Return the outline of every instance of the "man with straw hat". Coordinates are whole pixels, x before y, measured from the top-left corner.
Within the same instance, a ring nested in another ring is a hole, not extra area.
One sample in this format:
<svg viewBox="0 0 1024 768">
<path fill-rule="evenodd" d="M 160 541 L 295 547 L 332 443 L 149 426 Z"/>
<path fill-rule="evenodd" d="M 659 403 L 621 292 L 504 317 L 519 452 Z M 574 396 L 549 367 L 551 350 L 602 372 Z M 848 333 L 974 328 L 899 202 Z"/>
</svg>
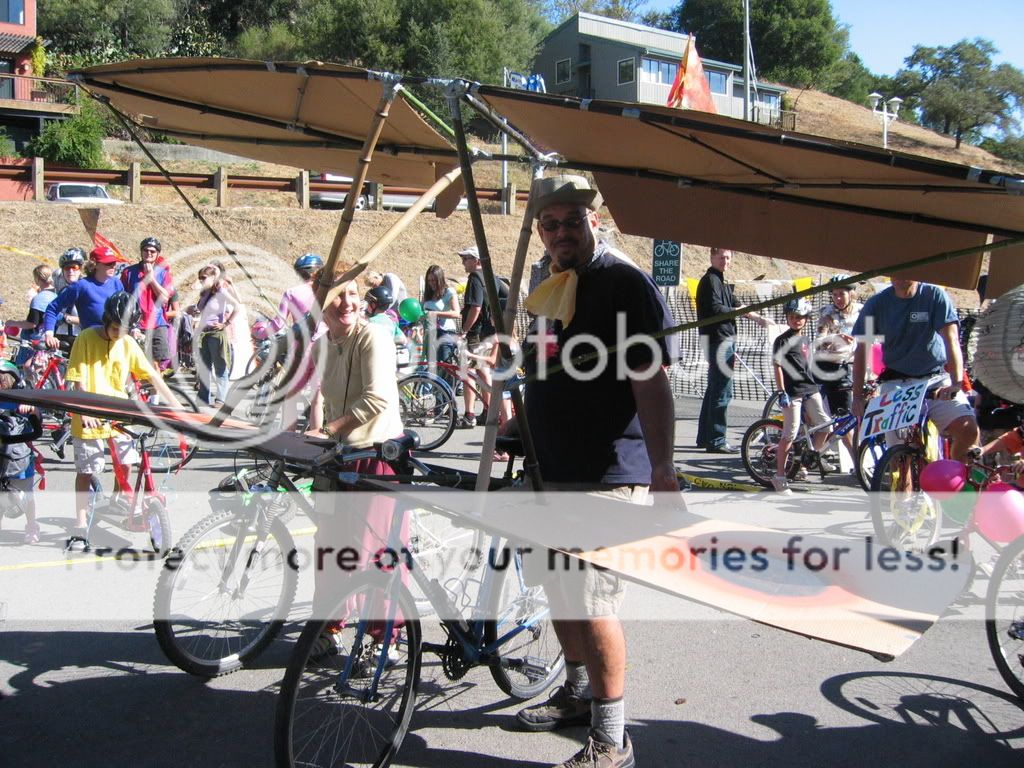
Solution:
<svg viewBox="0 0 1024 768">
<path fill-rule="evenodd" d="M 582 176 L 560 175 L 535 181 L 531 194 L 537 218 L 537 231 L 551 260 L 551 275 L 535 289 L 525 304 L 546 330 L 527 356 L 526 416 L 531 429 L 545 489 L 596 492 L 634 503 L 644 503 L 648 490 L 679 492 L 672 459 L 674 419 L 672 394 L 664 367 L 672 359 L 672 335 L 658 335 L 673 324 L 667 305 L 650 278 L 598 237 L 600 195 Z M 555 631 L 566 657 L 567 680 L 545 703 L 522 710 L 516 717 L 523 730 L 544 731 L 571 725 L 590 724 L 587 746 L 562 767 L 629 768 L 635 764 L 632 745 L 624 729 L 625 637 L 617 615 L 625 587 L 615 574 L 590 567 L 537 575 L 540 557 L 530 561 L 531 578 L 543 582 L 549 598 Z M 603 346 L 607 353 L 603 360 L 579 362 L 570 358 Z"/>
</svg>

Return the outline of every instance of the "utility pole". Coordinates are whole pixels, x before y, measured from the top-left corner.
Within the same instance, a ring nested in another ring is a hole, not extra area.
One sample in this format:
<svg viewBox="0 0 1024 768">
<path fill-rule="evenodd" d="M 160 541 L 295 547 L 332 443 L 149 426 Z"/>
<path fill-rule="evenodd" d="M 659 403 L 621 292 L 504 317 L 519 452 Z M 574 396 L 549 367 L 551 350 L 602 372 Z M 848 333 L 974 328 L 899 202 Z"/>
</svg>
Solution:
<svg viewBox="0 0 1024 768">
<path fill-rule="evenodd" d="M 743 120 L 751 120 L 751 82 L 752 72 L 751 61 L 752 57 L 751 52 L 751 0 L 743 0 Z"/>
</svg>

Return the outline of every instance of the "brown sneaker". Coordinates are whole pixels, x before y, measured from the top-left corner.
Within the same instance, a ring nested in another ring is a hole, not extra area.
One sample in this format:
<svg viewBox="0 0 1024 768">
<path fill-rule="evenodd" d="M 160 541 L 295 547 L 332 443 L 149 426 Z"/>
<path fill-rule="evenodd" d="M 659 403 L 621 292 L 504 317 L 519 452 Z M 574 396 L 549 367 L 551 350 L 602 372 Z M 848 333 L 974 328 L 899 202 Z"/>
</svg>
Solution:
<svg viewBox="0 0 1024 768">
<path fill-rule="evenodd" d="M 635 762 L 632 744 L 627 732 L 624 736 L 624 744 L 620 747 L 595 739 L 593 730 L 586 744 L 581 751 L 555 768 L 634 768 Z"/>
<path fill-rule="evenodd" d="M 551 731 L 561 728 L 582 725 L 589 725 L 591 721 L 591 700 L 568 695 L 564 684 L 552 691 L 547 702 L 522 709 L 517 714 L 517 721 L 523 730 L 534 732 Z"/>
</svg>

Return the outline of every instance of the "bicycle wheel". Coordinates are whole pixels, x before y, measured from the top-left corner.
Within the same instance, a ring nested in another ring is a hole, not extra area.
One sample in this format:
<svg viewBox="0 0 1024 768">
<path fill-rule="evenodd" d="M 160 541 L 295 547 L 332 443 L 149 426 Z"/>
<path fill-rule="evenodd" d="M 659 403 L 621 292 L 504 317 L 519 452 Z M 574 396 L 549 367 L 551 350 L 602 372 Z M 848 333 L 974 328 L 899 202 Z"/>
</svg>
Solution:
<svg viewBox="0 0 1024 768">
<path fill-rule="evenodd" d="M 507 636 L 498 651 L 504 660 L 517 660 L 513 666 L 490 665 L 490 672 L 495 682 L 504 693 L 517 699 L 529 699 L 545 691 L 560 674 L 564 666 L 564 656 L 550 618 L 547 599 L 542 586 L 527 586 L 523 579 L 521 558 L 517 553 L 505 569 L 493 571 L 496 578 L 491 595 L 488 617 L 495 617 L 487 621 L 484 630 L 485 642 L 489 644 Z"/>
<path fill-rule="evenodd" d="M 345 595 L 336 603 L 338 620 L 315 620 L 307 623 L 292 653 L 277 702 L 274 733 L 276 763 L 279 767 L 308 766 L 359 768 L 386 768 L 397 754 L 409 726 L 414 707 L 420 668 L 420 626 L 410 592 L 398 582 L 392 583 L 376 574 L 354 575 Z M 322 633 L 332 630 L 336 653 L 312 660 L 311 654 Z M 380 642 L 383 632 L 382 617 L 397 617 L 401 623 L 386 651 Z"/>
<path fill-rule="evenodd" d="M 1019 697 L 1024 698 L 1024 537 L 1020 537 L 1006 547 L 1003 551 L 993 570 L 986 596 L 986 633 L 991 654 L 999 672 L 1010 689 Z"/>
<path fill-rule="evenodd" d="M 406 428 L 415 431 L 420 437 L 420 450 L 431 450 L 440 446 L 450 437 L 454 430 L 457 418 L 457 407 L 451 390 L 441 379 L 428 373 L 415 373 L 401 379 L 398 383 L 402 421 Z"/>
<path fill-rule="evenodd" d="M 904 445 L 897 445 L 885 451 L 876 465 L 871 482 L 870 504 L 873 527 L 879 544 L 909 551 L 924 551 L 938 540 L 941 529 L 941 512 L 936 501 L 920 489 L 920 472 L 927 461 L 918 449 Z"/>
<path fill-rule="evenodd" d="M 182 670 L 194 675 L 211 678 L 237 670 L 265 649 L 279 632 L 289 611 L 296 592 L 298 573 L 286 562 L 295 545 L 285 525 L 277 518 L 271 523 L 267 537 L 261 542 L 257 534 L 245 531 L 247 520 L 231 510 L 225 509 L 213 513 L 196 524 L 171 551 L 160 574 L 154 600 L 154 628 L 158 642 L 168 659 Z"/>
<path fill-rule="evenodd" d="M 149 537 L 149 541 L 154 551 L 162 556 L 170 548 L 172 541 L 172 530 L 170 520 L 165 506 L 158 498 L 150 497 L 144 501 L 144 518 Z"/>
<path fill-rule="evenodd" d="M 784 392 L 776 390 L 770 395 L 762 411 L 762 418 L 768 418 L 782 420 L 783 416 L 783 409 L 780 403 L 781 398 Z"/>
<path fill-rule="evenodd" d="M 783 425 L 781 421 L 770 418 L 763 418 L 753 423 L 744 434 L 741 444 L 741 456 L 746 470 L 755 481 L 767 488 L 772 488 L 772 479 L 776 474 L 777 447 L 782 434 Z M 786 476 L 792 479 L 799 472 L 800 464 L 795 457 L 802 455 L 802 438 L 796 438 L 786 464 Z"/>
<path fill-rule="evenodd" d="M 152 427 L 147 438 L 147 448 L 153 470 L 159 472 L 174 472 L 186 464 L 195 454 L 199 446 L 199 441 L 196 436 L 165 427 Z M 200 413 L 198 402 L 192 393 L 174 384 L 169 384 L 170 388 L 180 403 L 191 413 Z"/>
<path fill-rule="evenodd" d="M 871 488 L 871 481 L 876 467 L 886 449 L 884 435 L 878 435 L 864 440 L 859 444 L 855 471 L 859 483 L 864 490 L 870 492 Z"/>
</svg>

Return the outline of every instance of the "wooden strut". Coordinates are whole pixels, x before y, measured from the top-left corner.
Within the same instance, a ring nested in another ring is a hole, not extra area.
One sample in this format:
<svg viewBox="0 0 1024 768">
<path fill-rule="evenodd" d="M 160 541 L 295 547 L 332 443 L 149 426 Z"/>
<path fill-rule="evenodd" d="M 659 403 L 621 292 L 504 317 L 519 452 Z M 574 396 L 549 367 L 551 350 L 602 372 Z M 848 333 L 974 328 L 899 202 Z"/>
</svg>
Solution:
<svg viewBox="0 0 1024 768">
<path fill-rule="evenodd" d="M 465 83 L 450 85 L 449 103 L 468 203 L 475 239 L 483 269 L 487 300 L 500 344 L 500 360 L 506 364 L 512 357 L 507 341 L 509 311 L 501 312 L 493 267 L 489 254 L 484 226 L 472 170 L 472 161 L 467 143 L 460 102 L 465 93 Z M 503 388 L 496 380 L 492 388 L 475 491 L 480 492 L 488 490 L 497 430 L 497 421 Z M 526 456 L 524 466 L 536 491 L 542 490 L 542 483 L 531 433 L 525 414 L 525 407 L 520 389 L 512 388 L 511 395 L 517 414 L 517 421 Z M 520 245 L 525 259 L 525 248 L 529 242 L 528 235 L 524 246 L 521 232 Z M 509 308 L 514 312 L 514 304 L 510 295 Z"/>
<path fill-rule="evenodd" d="M 392 104 L 402 86 L 397 83 L 384 91 L 377 107 L 374 121 L 360 151 L 359 165 L 347 196 L 344 208 L 327 261 L 321 273 L 316 292 L 317 303 L 322 309 L 329 290 L 334 281 L 336 266 L 351 227 L 357 203 L 360 198 L 362 189 L 367 177 L 374 150 L 381 135 Z"/>
</svg>

